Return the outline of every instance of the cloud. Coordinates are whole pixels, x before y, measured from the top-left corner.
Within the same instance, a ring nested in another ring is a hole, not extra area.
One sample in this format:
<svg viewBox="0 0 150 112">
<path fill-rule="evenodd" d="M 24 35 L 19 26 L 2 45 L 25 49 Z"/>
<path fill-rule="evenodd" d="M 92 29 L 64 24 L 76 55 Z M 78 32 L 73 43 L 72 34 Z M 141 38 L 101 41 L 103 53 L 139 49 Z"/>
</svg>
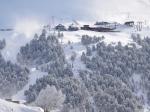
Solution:
<svg viewBox="0 0 150 112">
<path fill-rule="evenodd" d="M 38 31 L 39 31 L 42 26 L 42 25 L 37 19 L 29 18 L 25 18 L 23 19 L 17 19 L 16 21 L 15 28 L 14 29 L 17 34 L 21 34 L 25 35 L 26 38 L 32 38 L 34 34 Z"/>
<path fill-rule="evenodd" d="M 150 7 L 150 0 L 139 0 L 140 3 L 147 7 Z"/>
<path fill-rule="evenodd" d="M 127 12 L 129 12 L 133 15 L 144 16 L 146 16 L 150 14 L 149 10 L 150 10 L 149 4 L 150 6 L 150 4 L 149 0 L 2 0 L 4 1 L 0 1 L 0 14 L 1 18 L 0 19 L 0 23 L 6 23 L 14 18 L 18 16 L 27 17 L 33 17 L 42 18 L 43 21 L 46 18 L 50 19 L 52 15 L 58 18 L 73 19 L 75 19 L 92 20 L 109 18 L 110 19 L 114 19 L 111 17 L 119 18 L 123 15 L 127 14 Z"/>
</svg>

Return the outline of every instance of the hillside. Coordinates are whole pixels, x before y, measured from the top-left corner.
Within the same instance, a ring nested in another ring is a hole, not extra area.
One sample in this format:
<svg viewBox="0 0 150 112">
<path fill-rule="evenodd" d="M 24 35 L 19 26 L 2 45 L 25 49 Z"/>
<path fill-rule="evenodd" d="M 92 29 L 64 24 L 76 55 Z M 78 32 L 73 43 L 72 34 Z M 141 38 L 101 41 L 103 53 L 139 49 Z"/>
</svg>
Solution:
<svg viewBox="0 0 150 112">
<path fill-rule="evenodd" d="M 0 112 L 44 112 L 41 108 L 35 107 L 26 106 L 22 104 L 17 104 L 5 101 L 5 100 L 0 99 Z"/>
<path fill-rule="evenodd" d="M 79 30 L 77 31 L 65 31 L 61 32 L 38 29 L 35 33 L 38 33 L 35 36 L 31 35 L 27 37 L 24 32 L 17 32 L 5 33 L 1 35 L 1 39 L 5 38 L 6 42 L 6 46 L 1 50 L 2 56 L 6 61 L 10 61 L 22 67 L 26 67 L 29 71 L 28 81 L 25 86 L 10 97 L 15 100 L 25 100 L 29 103 L 37 103 L 39 107 L 46 108 L 36 100 L 41 98 L 41 103 L 48 103 L 52 104 L 48 107 L 53 110 L 62 110 L 62 112 L 71 112 L 76 110 L 78 112 L 82 112 L 85 110 L 88 112 L 98 112 L 99 110 L 103 110 L 103 112 L 112 110 L 112 112 L 128 111 L 131 112 L 149 112 L 149 84 L 148 86 L 149 78 L 149 47 L 150 38 L 144 38 L 150 35 L 148 27 L 144 27 L 141 32 L 135 31 L 135 29 L 131 27 L 119 27 L 119 32 L 99 32 Z M 4 101 L 0 99 L 0 107 L 4 107 L 2 112 L 6 112 L 13 108 L 15 112 L 23 112 L 31 109 L 31 112 L 38 112 L 33 108 L 19 104 L 15 104 L 9 105 L 9 102 Z M 56 87 L 48 91 L 56 90 L 54 91 L 59 94 L 57 95 L 44 93 L 44 89 L 48 86 Z M 57 98 L 65 100 L 60 102 L 58 107 L 56 100 Z M 39 96 L 42 91 L 46 96 Z M 55 105 L 51 102 L 56 102 L 56 105 Z M 47 97 L 52 100 L 48 101 Z"/>
</svg>

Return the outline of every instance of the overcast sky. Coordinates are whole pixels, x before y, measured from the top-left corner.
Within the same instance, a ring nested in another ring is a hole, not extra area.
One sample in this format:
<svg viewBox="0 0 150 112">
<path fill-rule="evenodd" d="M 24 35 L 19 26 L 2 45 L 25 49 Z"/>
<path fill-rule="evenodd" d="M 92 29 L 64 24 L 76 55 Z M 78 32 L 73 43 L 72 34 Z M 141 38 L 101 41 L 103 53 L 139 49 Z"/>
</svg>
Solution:
<svg viewBox="0 0 150 112">
<path fill-rule="evenodd" d="M 129 11 L 131 15 L 134 14 L 138 15 L 142 17 L 150 15 L 150 0 L 0 0 L 0 25 L 3 26 L 3 25 L 8 26 L 14 23 L 16 20 L 26 18 L 35 18 L 42 21 L 47 20 L 53 16 L 57 18 L 71 19 L 92 20 L 110 18 L 115 16 L 117 18 L 122 15 L 127 14 Z M 118 14 L 120 15 L 118 17 L 117 13 Z"/>
</svg>

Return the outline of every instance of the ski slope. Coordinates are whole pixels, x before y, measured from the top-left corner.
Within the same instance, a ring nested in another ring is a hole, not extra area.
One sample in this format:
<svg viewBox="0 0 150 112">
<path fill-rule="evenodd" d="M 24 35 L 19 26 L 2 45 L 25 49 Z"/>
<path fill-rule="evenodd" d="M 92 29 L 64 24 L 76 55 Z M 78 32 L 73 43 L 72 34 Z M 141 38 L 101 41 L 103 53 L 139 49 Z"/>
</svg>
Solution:
<svg viewBox="0 0 150 112">
<path fill-rule="evenodd" d="M 36 80 L 42 78 L 44 76 L 48 75 L 48 73 L 44 72 L 39 71 L 41 70 L 36 70 L 36 68 L 32 68 L 30 71 L 31 73 L 29 75 L 29 80 L 26 86 L 21 90 L 17 92 L 18 93 L 13 96 L 12 97 L 13 100 L 21 101 L 25 102 L 23 101 L 27 101 L 26 100 L 24 93 L 25 91 L 29 89 L 30 85 L 34 85 L 36 82 Z"/>
</svg>

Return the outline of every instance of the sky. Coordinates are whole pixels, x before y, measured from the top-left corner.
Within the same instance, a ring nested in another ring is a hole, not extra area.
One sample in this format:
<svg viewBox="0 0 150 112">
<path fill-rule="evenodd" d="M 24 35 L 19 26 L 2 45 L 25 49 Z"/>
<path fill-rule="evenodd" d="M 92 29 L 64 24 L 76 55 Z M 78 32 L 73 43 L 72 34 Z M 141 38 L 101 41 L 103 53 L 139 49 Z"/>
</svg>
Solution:
<svg viewBox="0 0 150 112">
<path fill-rule="evenodd" d="M 52 16 L 56 19 L 61 21 L 66 20 L 102 20 L 109 19 L 113 21 L 115 21 L 115 19 L 125 18 L 129 15 L 131 16 L 129 17 L 137 18 L 137 16 L 140 18 L 147 18 L 150 14 L 150 0 L 0 0 L 0 27 L 3 26 L 10 26 L 16 24 L 16 22 L 20 21 L 29 20 L 34 21 L 34 20 L 42 22 L 51 20 Z"/>
</svg>

